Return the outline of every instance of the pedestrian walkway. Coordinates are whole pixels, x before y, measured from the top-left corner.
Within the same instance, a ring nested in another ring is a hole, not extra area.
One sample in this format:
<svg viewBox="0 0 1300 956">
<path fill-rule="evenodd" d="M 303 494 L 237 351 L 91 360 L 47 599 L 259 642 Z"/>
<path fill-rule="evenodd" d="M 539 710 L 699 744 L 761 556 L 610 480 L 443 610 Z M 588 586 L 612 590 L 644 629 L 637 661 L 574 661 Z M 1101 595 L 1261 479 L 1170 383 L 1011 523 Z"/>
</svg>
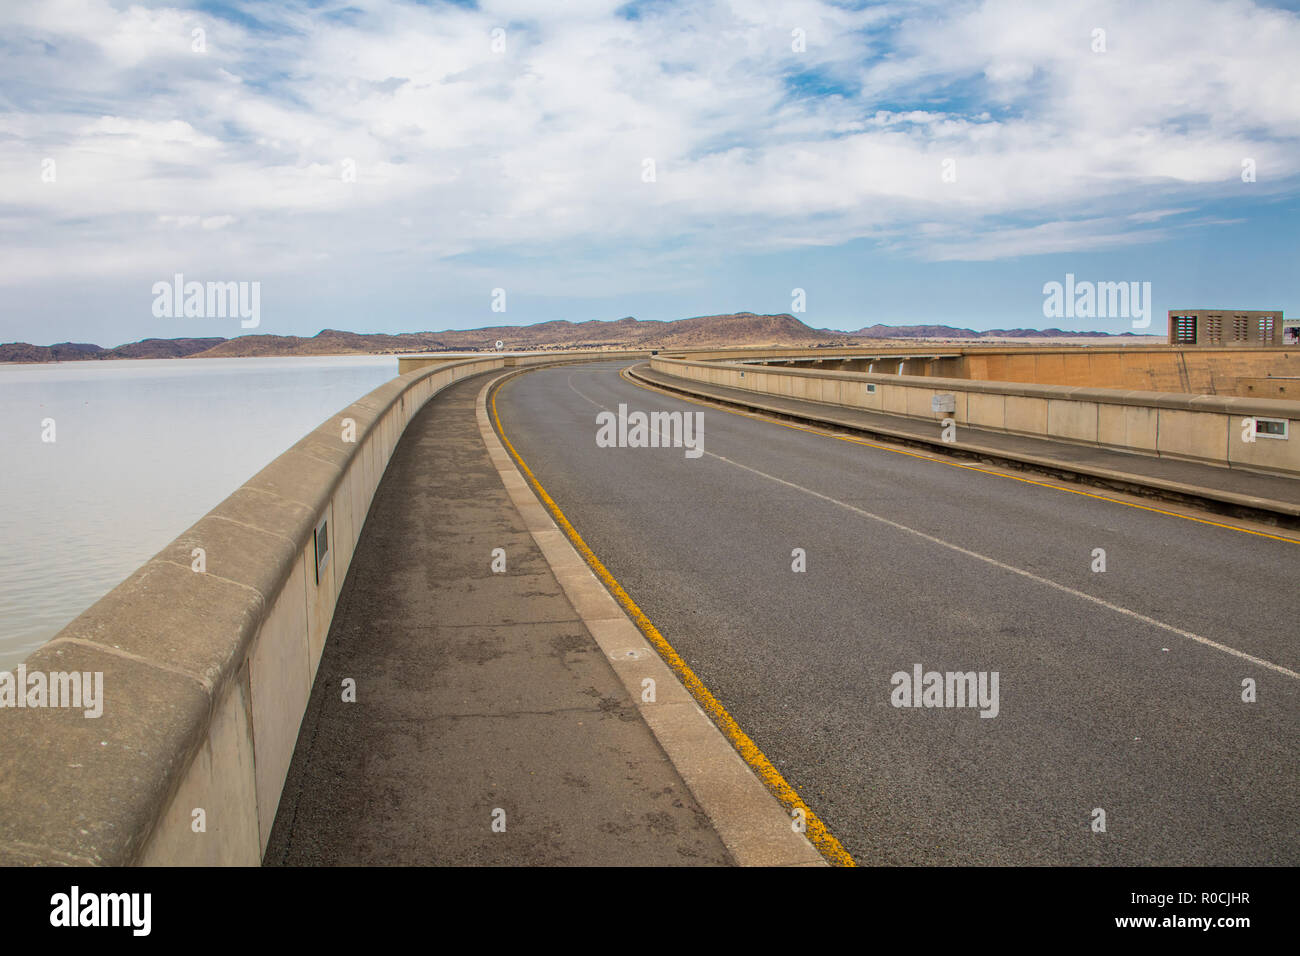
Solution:
<svg viewBox="0 0 1300 956">
<path fill-rule="evenodd" d="M 371 505 L 333 621 L 265 857 L 265 865 L 730 865 L 733 860 L 564 593 L 505 490 L 475 425 L 475 399 L 486 378 L 477 375 L 436 396 L 409 424 Z M 506 571 L 492 572 L 493 550 L 503 550 Z M 343 700 L 346 679 L 355 680 L 355 703 Z"/>
</svg>

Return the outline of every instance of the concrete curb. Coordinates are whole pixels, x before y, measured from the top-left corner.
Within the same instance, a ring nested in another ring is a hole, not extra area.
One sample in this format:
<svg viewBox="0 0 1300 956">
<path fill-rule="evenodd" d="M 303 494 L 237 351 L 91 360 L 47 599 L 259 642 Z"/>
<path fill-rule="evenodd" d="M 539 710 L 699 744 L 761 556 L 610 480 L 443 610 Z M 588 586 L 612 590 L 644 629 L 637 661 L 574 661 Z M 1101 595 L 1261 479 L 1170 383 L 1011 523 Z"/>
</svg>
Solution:
<svg viewBox="0 0 1300 956">
<path fill-rule="evenodd" d="M 925 448 L 952 457 L 971 457 L 1058 477 L 1072 478 L 1102 487 L 1209 508 L 1217 512 L 1257 519 L 1289 528 L 1300 527 L 1300 505 L 1105 468 L 1095 467 L 970 443 L 948 444 L 910 432 L 852 422 L 830 413 L 804 414 L 752 399 L 740 400 L 713 395 L 684 378 L 681 385 L 670 385 L 639 375 L 633 366 L 626 373 L 643 386 L 813 424 L 845 429 L 861 434 Z M 967 432 L 979 430 L 966 425 Z"/>
<path fill-rule="evenodd" d="M 506 489 L 564 591 L 675 768 L 707 815 L 736 862 L 742 866 L 791 866 L 828 865 L 806 836 L 793 830 L 791 818 L 700 707 L 593 572 L 533 492 L 494 430 L 487 412 L 487 398 L 492 389 L 521 372 L 512 372 L 489 380 L 477 396 L 476 415 L 483 441 Z M 655 702 L 643 701 L 643 680 L 654 680 Z"/>
</svg>

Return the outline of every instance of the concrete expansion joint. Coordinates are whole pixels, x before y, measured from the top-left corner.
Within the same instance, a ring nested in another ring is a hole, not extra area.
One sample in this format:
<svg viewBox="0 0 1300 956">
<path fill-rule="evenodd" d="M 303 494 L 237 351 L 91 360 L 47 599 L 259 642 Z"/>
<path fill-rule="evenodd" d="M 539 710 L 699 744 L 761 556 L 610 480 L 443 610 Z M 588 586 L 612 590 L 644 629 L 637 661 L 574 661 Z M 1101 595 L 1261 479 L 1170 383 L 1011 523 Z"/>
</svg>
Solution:
<svg viewBox="0 0 1300 956">
<path fill-rule="evenodd" d="M 209 514 L 212 519 L 230 523 L 239 527 L 269 535 L 280 539 L 290 545 L 292 549 L 296 552 L 298 548 L 297 542 L 292 538 L 277 531 L 273 531 L 226 516 L 222 515 Z"/>
<path fill-rule="evenodd" d="M 55 637 L 45 644 L 42 648 L 53 648 L 59 645 L 68 644 L 85 647 L 138 663 L 154 669 L 184 677 L 198 683 L 208 697 L 212 698 L 215 687 L 214 682 L 203 676 L 137 655 L 112 645 L 98 643 L 75 637 Z"/>
<path fill-rule="evenodd" d="M 238 490 L 264 495 L 274 498 L 279 501 L 311 511 L 312 509 L 304 503 L 295 499 L 289 498 L 272 491 L 263 488 L 251 487 L 246 484 L 242 486 Z"/>
<path fill-rule="evenodd" d="M 318 456 L 302 449 L 295 449 L 296 453 L 320 463 L 337 468 L 342 467 L 339 462 L 329 460 Z M 358 447 L 361 447 L 360 442 L 358 442 Z"/>
<path fill-rule="evenodd" d="M 236 581 L 208 571 L 204 571 L 201 576 L 205 578 L 214 579 L 251 592 L 259 598 L 262 606 L 262 613 L 265 613 L 269 600 L 260 590 L 253 586 Z M 189 565 L 174 561 L 167 558 L 154 558 L 156 562 L 173 566 L 192 572 L 193 568 Z"/>
</svg>

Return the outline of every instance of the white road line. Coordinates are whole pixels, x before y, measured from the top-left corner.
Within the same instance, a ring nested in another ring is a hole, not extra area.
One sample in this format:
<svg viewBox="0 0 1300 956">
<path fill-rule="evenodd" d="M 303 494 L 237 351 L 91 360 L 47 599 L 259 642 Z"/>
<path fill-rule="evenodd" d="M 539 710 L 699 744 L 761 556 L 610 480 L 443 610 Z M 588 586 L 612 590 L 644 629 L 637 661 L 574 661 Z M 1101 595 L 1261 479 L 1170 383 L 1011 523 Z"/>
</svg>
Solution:
<svg viewBox="0 0 1300 956">
<path fill-rule="evenodd" d="M 1194 633 L 1186 631 L 1140 613 L 1024 570 L 865 510 L 802 486 L 724 457 L 705 452 L 710 456 L 733 466 L 822 500 L 858 515 L 881 523 L 953 551 L 1126 616 L 1294 679 L 1300 679 L 1300 673 Z"/>
<path fill-rule="evenodd" d="M 607 407 L 595 401 L 580 391 L 573 385 L 572 378 L 572 373 L 570 373 L 567 379 L 569 389 L 589 403 L 606 411 L 611 411 Z"/>
<path fill-rule="evenodd" d="M 1123 615 L 1294 679 L 1300 680 L 1300 673 L 1208 638 L 1176 627 L 1135 611 L 1000 561 L 994 558 L 968 549 L 802 486 L 708 451 L 705 455 L 842 508 L 855 514 L 878 522 L 956 552 Z M 585 400 L 602 409 L 606 407 L 586 396 L 573 385 L 570 375 L 569 388 Z"/>
</svg>

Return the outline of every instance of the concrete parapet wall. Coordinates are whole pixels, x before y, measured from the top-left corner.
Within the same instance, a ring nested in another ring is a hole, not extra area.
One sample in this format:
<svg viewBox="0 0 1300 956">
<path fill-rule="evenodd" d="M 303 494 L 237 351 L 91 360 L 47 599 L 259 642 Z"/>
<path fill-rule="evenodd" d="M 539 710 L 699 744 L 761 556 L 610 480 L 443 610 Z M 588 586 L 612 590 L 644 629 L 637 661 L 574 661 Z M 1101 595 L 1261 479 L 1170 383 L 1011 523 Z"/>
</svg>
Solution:
<svg viewBox="0 0 1300 956">
<path fill-rule="evenodd" d="M 650 365 L 658 371 L 681 378 L 765 394 L 797 398 L 939 422 L 948 416 L 961 425 L 1270 473 L 1300 476 L 1300 402 L 1279 400 L 984 381 L 876 373 L 823 371 L 741 365 L 715 360 L 706 362 L 654 357 Z M 1242 441 L 1243 421 L 1248 416 L 1288 420 L 1288 439 L 1259 437 L 1253 442 Z M 930 402 L 935 395 L 953 395 L 955 412 L 933 413 Z"/>
<path fill-rule="evenodd" d="M 83 709 L 37 707 L 0 709 L 0 864 L 258 864 L 263 856 L 338 596 L 371 501 L 407 423 L 437 392 L 463 377 L 505 366 L 505 356 L 488 356 L 410 370 L 344 409 L 292 446 L 21 664 L 26 672 L 102 672 L 103 716 L 86 717 Z M 569 356 L 542 354 L 515 359 L 516 364 L 546 364 Z M 328 534 L 327 557 L 317 571 L 317 528 Z M 205 570 L 195 570 L 197 548 L 203 551 Z M 206 829 L 196 833 L 199 809 Z"/>
<path fill-rule="evenodd" d="M 867 366 L 874 360 L 875 372 L 895 372 L 901 360 L 904 374 L 999 382 L 1236 396 L 1294 400 L 1300 393 L 1300 349 L 1292 347 L 1195 347 L 1131 345 L 1120 347 L 1039 344 L 1031 346 L 948 344 L 917 340 L 914 344 L 873 346 L 861 343 L 846 347 L 757 349 L 671 350 L 664 357 L 696 361 L 771 361 L 779 366 L 821 371 L 873 371 Z"/>
<path fill-rule="evenodd" d="M 526 366 L 541 362 L 612 361 L 650 358 L 650 350 L 612 350 L 580 349 L 571 351 L 546 351 L 520 354 L 505 352 L 495 356 L 503 359 L 506 367 Z M 446 355 L 438 353 L 399 356 L 399 373 L 404 374 L 411 371 L 437 366 L 464 359 L 465 355 Z M 482 357 L 487 358 L 495 357 L 493 353 L 484 353 Z"/>
</svg>

